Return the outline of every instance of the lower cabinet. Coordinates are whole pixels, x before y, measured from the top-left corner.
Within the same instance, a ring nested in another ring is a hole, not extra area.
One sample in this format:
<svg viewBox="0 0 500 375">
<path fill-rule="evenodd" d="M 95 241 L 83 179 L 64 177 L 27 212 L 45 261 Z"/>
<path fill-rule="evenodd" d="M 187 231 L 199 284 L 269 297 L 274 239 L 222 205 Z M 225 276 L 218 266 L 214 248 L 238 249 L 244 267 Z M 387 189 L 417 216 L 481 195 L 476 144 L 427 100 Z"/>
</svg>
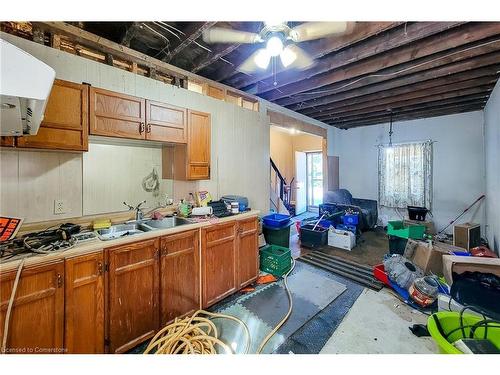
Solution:
<svg viewBox="0 0 500 375">
<path fill-rule="evenodd" d="M 111 248 L 108 251 L 108 265 L 109 269 L 108 278 L 107 309 L 107 339 L 108 351 L 112 353 L 123 353 L 151 337 L 155 334 L 159 327 L 159 238 L 148 240 Z"/>
<path fill-rule="evenodd" d="M 103 269 L 104 271 L 104 260 L 103 251 L 66 259 L 65 278 L 65 346 L 68 353 L 74 353 L 91 354 L 104 352 L 104 306 L 105 294 Z"/>
<path fill-rule="evenodd" d="M 214 225 L 206 228 L 202 228 L 202 304 L 204 308 L 210 306 L 236 291 L 237 282 L 235 245 L 236 243 L 236 223 L 234 221 L 227 223 Z"/>
<path fill-rule="evenodd" d="M 64 261 L 59 261 L 48 264 L 27 267 L 22 270 L 10 316 L 9 327 L 7 334 L 6 353 L 63 353 L 64 321 Z M 0 335 L 0 342 L 3 342 L 4 328 L 7 310 L 17 272 L 15 270 L 1 274 L 0 279 L 0 324 L 1 328 Z"/>
<path fill-rule="evenodd" d="M 176 317 L 180 318 L 193 313 L 200 308 L 200 264 L 199 229 L 163 237 L 161 239 L 160 296 L 160 305 L 161 325 L 163 326 L 174 320 Z"/>
<path fill-rule="evenodd" d="M 242 288 L 247 285 L 253 282 L 257 279 L 259 271 L 258 237 L 258 221 L 256 217 L 238 221 L 237 239 L 238 238 L 236 249 L 237 249 L 237 271 L 238 289 Z"/>
</svg>

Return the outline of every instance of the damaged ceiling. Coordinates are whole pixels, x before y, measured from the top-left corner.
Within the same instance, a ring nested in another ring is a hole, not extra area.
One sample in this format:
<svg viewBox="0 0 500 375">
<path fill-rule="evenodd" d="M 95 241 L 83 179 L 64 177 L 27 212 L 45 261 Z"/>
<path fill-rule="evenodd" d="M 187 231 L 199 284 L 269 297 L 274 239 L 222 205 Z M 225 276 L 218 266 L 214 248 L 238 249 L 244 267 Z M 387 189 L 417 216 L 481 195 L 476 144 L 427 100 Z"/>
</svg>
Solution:
<svg viewBox="0 0 500 375">
<path fill-rule="evenodd" d="M 500 73 L 500 22 L 357 22 L 350 33 L 299 43 L 315 60 L 315 64 L 307 70 L 285 70 L 277 66 L 274 72 L 269 68 L 250 75 L 238 72 L 237 67 L 260 46 L 253 44 L 208 44 L 203 41 L 202 32 L 214 26 L 256 32 L 262 28 L 263 22 L 69 22 L 73 25 L 189 71 L 255 95 L 331 125 L 347 128 L 387 122 L 391 119 L 398 121 L 478 110 L 484 107 Z"/>
</svg>

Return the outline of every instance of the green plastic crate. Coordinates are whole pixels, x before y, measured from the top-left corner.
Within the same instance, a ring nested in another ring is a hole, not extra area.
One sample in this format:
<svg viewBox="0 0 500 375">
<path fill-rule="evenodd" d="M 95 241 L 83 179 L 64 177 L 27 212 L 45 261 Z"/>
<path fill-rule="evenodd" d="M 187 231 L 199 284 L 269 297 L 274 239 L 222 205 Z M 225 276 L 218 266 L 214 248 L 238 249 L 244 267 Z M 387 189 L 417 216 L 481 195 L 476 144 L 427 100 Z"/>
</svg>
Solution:
<svg viewBox="0 0 500 375">
<path fill-rule="evenodd" d="M 388 235 L 400 237 L 400 238 L 423 239 L 426 229 L 425 225 L 413 225 L 405 226 L 403 221 L 388 221 L 387 232 Z"/>
<path fill-rule="evenodd" d="M 270 273 L 276 276 L 282 276 L 290 270 L 291 266 L 291 254 L 290 249 L 283 247 L 275 245 L 267 245 L 260 249 L 260 270 L 265 272 Z"/>
</svg>

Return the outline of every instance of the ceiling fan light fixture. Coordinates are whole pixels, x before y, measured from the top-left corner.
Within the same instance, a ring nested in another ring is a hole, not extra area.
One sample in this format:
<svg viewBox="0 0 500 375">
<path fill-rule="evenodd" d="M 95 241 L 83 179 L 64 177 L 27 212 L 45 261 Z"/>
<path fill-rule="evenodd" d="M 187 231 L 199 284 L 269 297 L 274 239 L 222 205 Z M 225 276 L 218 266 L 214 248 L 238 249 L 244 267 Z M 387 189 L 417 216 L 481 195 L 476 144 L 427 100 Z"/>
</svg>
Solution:
<svg viewBox="0 0 500 375">
<path fill-rule="evenodd" d="M 277 36 L 273 36 L 267 40 L 266 49 L 268 53 L 271 57 L 275 57 L 279 55 L 280 55 L 283 50 L 283 41 Z"/>
<path fill-rule="evenodd" d="M 284 48 L 282 52 L 280 54 L 280 58 L 283 65 L 286 68 L 292 64 L 297 58 L 297 54 L 290 48 Z"/>
<path fill-rule="evenodd" d="M 270 60 L 271 56 L 268 52 L 267 49 L 261 48 L 257 53 L 254 58 L 255 63 L 258 67 L 262 69 L 266 69 L 268 67 Z"/>
</svg>

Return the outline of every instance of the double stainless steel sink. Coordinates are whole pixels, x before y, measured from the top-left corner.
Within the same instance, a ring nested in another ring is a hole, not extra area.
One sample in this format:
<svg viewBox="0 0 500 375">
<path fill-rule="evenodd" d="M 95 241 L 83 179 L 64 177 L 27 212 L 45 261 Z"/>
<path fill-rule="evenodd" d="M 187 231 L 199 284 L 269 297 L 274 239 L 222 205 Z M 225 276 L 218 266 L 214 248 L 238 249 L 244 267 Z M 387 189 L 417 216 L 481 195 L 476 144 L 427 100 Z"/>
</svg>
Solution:
<svg viewBox="0 0 500 375">
<path fill-rule="evenodd" d="M 147 219 L 123 224 L 114 225 L 107 229 L 96 230 L 98 237 L 102 240 L 106 241 L 134 235 L 161 229 L 166 229 L 188 224 L 192 223 L 189 220 L 178 217 L 167 217 L 160 220 Z"/>
</svg>

